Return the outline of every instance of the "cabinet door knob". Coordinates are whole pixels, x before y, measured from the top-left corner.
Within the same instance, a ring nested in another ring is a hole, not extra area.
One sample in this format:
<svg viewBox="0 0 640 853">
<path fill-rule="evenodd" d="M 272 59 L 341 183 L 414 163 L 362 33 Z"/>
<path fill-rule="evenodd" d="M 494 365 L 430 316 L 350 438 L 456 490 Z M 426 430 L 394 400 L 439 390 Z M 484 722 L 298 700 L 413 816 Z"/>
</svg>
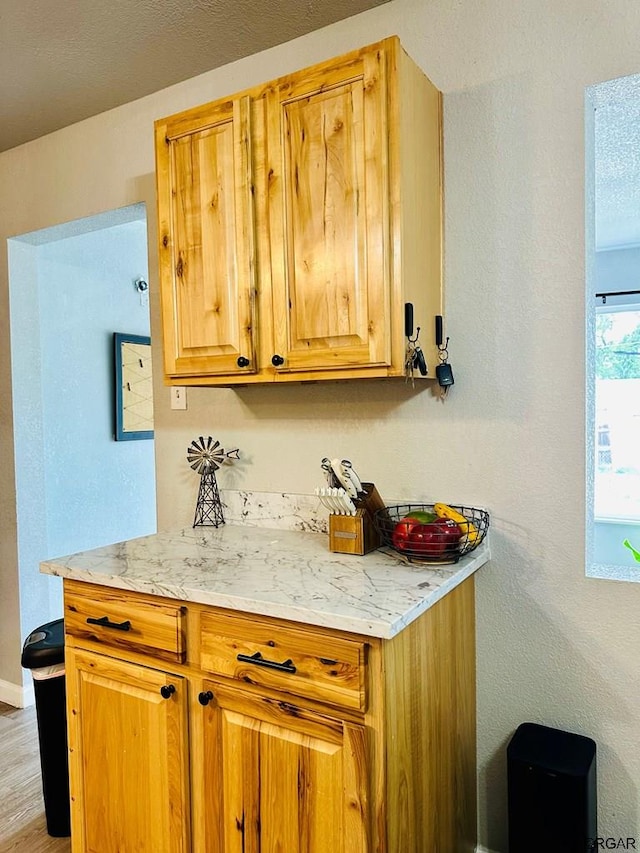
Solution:
<svg viewBox="0 0 640 853">
<path fill-rule="evenodd" d="M 274 354 L 271 360 L 272 364 L 272 365 L 276 367 L 280 366 L 285 363 L 284 362 L 284 358 L 278 354 Z"/>
<path fill-rule="evenodd" d="M 238 367 L 243 368 L 249 366 L 250 362 L 251 361 L 247 358 L 243 356 L 239 356 L 237 359 L 237 363 Z"/>
<path fill-rule="evenodd" d="M 198 701 L 202 706 L 206 706 L 214 698 L 212 691 L 208 691 L 204 692 L 200 692 L 198 696 Z"/>
<path fill-rule="evenodd" d="M 167 685 L 163 685 L 160 689 L 161 696 L 165 699 L 169 699 L 173 693 L 175 693 L 176 688 L 172 683 Z"/>
</svg>

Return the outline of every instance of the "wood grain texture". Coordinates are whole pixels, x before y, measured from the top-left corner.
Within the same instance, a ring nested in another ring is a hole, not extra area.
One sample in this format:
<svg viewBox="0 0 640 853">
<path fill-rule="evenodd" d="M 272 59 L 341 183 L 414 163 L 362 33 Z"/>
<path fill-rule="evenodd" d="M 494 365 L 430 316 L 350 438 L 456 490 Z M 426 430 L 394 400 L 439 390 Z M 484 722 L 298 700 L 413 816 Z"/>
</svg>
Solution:
<svg viewBox="0 0 640 853">
<path fill-rule="evenodd" d="M 282 692 L 301 695 L 309 699 L 354 709 L 363 709 L 365 704 L 364 673 L 364 643 L 317 634 L 307 628 L 278 625 L 275 621 L 237 615 L 205 614 L 201 620 L 201 667 L 211 673 L 223 675 L 244 682 L 272 688 Z M 292 673 L 237 660 L 238 655 L 249 656 L 258 653 L 265 659 L 279 663 L 289 660 L 296 671 Z"/>
<path fill-rule="evenodd" d="M 284 322 L 276 325 L 275 349 L 286 358 L 282 370 L 315 370 L 389 364 L 389 278 L 390 272 L 385 201 L 388 192 L 385 125 L 386 105 L 386 78 L 384 72 L 384 50 L 364 53 L 357 62 L 337 60 L 324 74 L 302 72 L 282 79 L 267 100 L 272 144 L 270 168 L 280 185 L 278 196 L 271 194 L 270 231 L 272 250 L 274 304 L 285 306 Z"/>
<path fill-rule="evenodd" d="M 69 582 L 65 587 L 64 611 L 65 631 L 75 638 L 95 641 L 105 646 L 147 652 L 167 660 L 176 661 L 184 660 L 186 649 L 185 633 L 183 624 L 185 609 L 178 604 L 171 604 L 139 598 L 126 600 L 120 592 L 106 588 L 94 588 L 88 593 L 86 584 Z M 90 623 L 86 620 L 106 617 L 115 624 L 130 622 L 129 630 L 123 631 Z"/>
<path fill-rule="evenodd" d="M 389 852 L 409 853 L 472 853 L 476 842 L 475 650 L 475 607 L 474 580 L 472 576 L 440 601 L 393 639 L 383 644 L 384 690 L 384 718 L 386 753 L 386 811 Z"/>
<path fill-rule="evenodd" d="M 365 730 L 363 726 L 353 726 L 289 703 L 261 699 L 236 688 L 229 689 L 212 682 L 209 687 L 215 697 L 205 712 L 216 719 L 210 730 L 216 739 L 204 749 L 212 758 L 212 767 L 223 770 L 220 777 L 212 776 L 210 797 L 218 800 L 214 814 L 223 816 L 221 846 L 207 848 L 212 853 L 277 853 L 363 853 L 367 852 L 368 794 Z"/>
<path fill-rule="evenodd" d="M 172 816 L 180 815 L 180 827 L 191 827 L 192 853 L 234 853 L 238 851 L 310 853 L 425 853 L 472 853 L 476 832 L 475 662 L 474 581 L 472 576 L 389 641 L 185 602 L 186 662 L 173 664 L 173 675 L 168 675 L 161 660 L 135 650 L 117 651 L 129 664 L 81 649 L 104 652 L 97 642 L 70 636 L 67 650 L 70 723 L 73 853 L 95 853 L 84 845 L 83 794 L 89 773 L 93 781 L 90 790 L 100 790 L 102 754 L 118 755 L 115 744 L 128 741 L 123 719 L 140 720 L 140 731 L 156 730 L 154 756 L 148 739 L 134 744 L 139 782 L 154 791 L 158 803 L 172 802 Z M 296 662 L 296 676 L 237 662 L 237 654 L 257 651 L 279 661 L 289 657 Z M 156 691 L 170 676 L 180 687 L 180 716 L 168 729 L 160 713 L 166 706 Z M 159 756 L 184 770 L 169 793 L 165 781 L 143 782 L 151 766 L 156 773 Z M 132 820 L 134 837 L 150 822 L 161 824 L 163 809 L 145 813 L 144 801 Z M 132 613 L 138 605 L 162 601 L 168 608 L 182 603 L 136 593 L 120 593 Z M 92 743 L 102 745 L 91 769 L 85 769 L 80 732 Z M 329 810 L 338 816 L 328 828 L 318 817 Z M 76 710 L 82 702 L 92 720 L 88 726 Z M 294 846 L 292 826 L 298 827 L 301 848 Z M 198 701 L 199 693 L 212 694 L 204 705 Z M 181 761 L 189 749 L 189 772 Z M 114 785 L 118 797 L 124 796 L 120 781 Z"/>
<path fill-rule="evenodd" d="M 0 757 L 0 853 L 69 853 L 71 848 L 70 838 L 53 838 L 47 834 L 43 799 L 37 727 L 34 707 L 19 710 L 0 703 L 0 739 L 2 746 Z"/>
<path fill-rule="evenodd" d="M 161 853 L 188 853 L 190 825 L 188 772 L 187 685 L 182 677 L 87 652 L 67 649 L 68 715 L 72 797 L 72 836 L 74 853 L 121 853 L 125 850 L 154 851 Z M 172 696 L 163 699 L 160 688 L 170 683 L 176 688 Z"/>
<path fill-rule="evenodd" d="M 315 380 L 405 376 L 404 302 L 412 302 L 432 377 L 435 369 L 434 316 L 442 313 L 442 122 L 440 94 L 403 51 L 396 36 L 370 46 L 156 123 L 159 237 L 166 382 L 193 385 L 226 385 Z M 210 150 L 193 166 L 191 153 L 176 167 L 171 149 L 191 151 L 192 141 L 211 134 L 217 113 L 233 117 L 233 130 L 245 150 L 247 181 L 236 184 L 235 240 L 229 217 L 221 225 L 199 199 L 215 197 L 214 172 L 229 196 L 230 170 L 210 169 L 203 163 L 230 162 L 229 155 Z M 242 345 L 218 327 L 232 328 L 231 295 L 237 292 L 245 347 L 251 342 L 257 362 L 240 371 L 232 363 Z M 242 276 L 233 279 L 230 258 L 238 265 L 237 245 L 249 260 L 250 291 L 241 291 Z M 203 305 L 211 303 L 210 290 L 220 311 L 205 324 Z M 248 101 L 247 117 L 236 120 L 237 104 Z M 190 354 L 179 350 L 181 337 L 191 340 Z M 277 353 L 285 362 L 275 370 L 270 358 Z M 252 307 L 245 329 L 242 322 L 249 303 Z M 183 286 L 176 285 L 176 262 Z M 228 292 L 214 284 L 225 280 Z"/>
<path fill-rule="evenodd" d="M 182 118 L 156 123 L 156 150 L 160 237 L 160 272 L 166 371 L 172 375 L 248 373 L 256 370 L 254 317 L 256 276 L 252 190 L 251 103 L 247 96 L 213 104 L 205 114 L 199 108 L 196 112 L 198 120 Z M 237 357 L 247 358 L 249 365 L 239 368 Z"/>
<path fill-rule="evenodd" d="M 375 514 L 379 509 L 384 509 L 385 505 L 374 483 L 361 483 L 366 495 L 354 501 L 357 507 L 356 516 L 338 516 L 333 514 L 329 515 L 329 547 L 332 552 L 347 553 L 363 555 L 380 547 L 381 543 L 381 537 L 375 523 Z"/>
<path fill-rule="evenodd" d="M 443 152 L 442 95 L 396 42 L 396 50 L 388 52 L 394 66 L 390 73 L 388 129 L 390 165 L 390 217 L 393 252 L 393 287 L 392 304 L 411 302 L 414 307 L 414 327 L 420 326 L 420 343 L 432 378 L 438 363 L 434 317 L 444 313 L 443 288 Z M 399 365 L 404 356 L 404 320 L 402 312 L 393 312 L 394 365 Z"/>
</svg>

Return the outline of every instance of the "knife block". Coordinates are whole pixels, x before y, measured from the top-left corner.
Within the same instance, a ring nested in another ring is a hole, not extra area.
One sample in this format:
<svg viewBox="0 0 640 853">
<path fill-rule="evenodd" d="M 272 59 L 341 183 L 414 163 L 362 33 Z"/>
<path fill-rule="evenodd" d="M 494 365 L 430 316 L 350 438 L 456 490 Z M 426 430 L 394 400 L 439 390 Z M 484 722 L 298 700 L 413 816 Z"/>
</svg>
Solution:
<svg viewBox="0 0 640 853">
<path fill-rule="evenodd" d="M 380 536 L 374 524 L 373 518 L 375 511 L 384 507 L 384 503 L 373 483 L 362 483 L 364 496 L 353 500 L 356 507 L 356 514 L 352 516 L 329 514 L 329 548 L 331 552 L 350 554 L 363 555 L 381 546 Z"/>
</svg>

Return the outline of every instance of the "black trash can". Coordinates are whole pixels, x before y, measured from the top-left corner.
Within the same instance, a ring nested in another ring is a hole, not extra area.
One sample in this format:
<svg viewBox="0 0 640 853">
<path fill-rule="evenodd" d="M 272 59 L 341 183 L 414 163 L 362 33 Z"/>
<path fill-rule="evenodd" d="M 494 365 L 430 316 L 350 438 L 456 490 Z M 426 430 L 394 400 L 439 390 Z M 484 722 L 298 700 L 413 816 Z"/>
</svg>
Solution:
<svg viewBox="0 0 640 853">
<path fill-rule="evenodd" d="M 533 723 L 523 723 L 518 727 L 507 748 L 509 835 L 509 850 L 513 853 L 584 853 L 596 850 L 597 829 L 596 743 L 589 737 Z"/>
<path fill-rule="evenodd" d="M 69 785 L 66 718 L 66 698 L 64 664 L 64 620 L 60 619 L 45 624 L 35 629 L 26 639 L 23 647 L 21 663 L 23 667 L 32 670 L 37 719 L 44 802 L 48 834 L 54 837 L 68 837 L 70 833 Z"/>
</svg>

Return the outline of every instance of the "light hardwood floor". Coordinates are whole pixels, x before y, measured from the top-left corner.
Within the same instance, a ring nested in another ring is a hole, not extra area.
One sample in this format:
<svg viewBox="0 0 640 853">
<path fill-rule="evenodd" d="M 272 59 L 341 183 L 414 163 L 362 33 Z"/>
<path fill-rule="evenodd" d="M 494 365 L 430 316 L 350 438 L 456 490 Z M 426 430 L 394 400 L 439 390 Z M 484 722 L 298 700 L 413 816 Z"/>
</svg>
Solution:
<svg viewBox="0 0 640 853">
<path fill-rule="evenodd" d="M 34 708 L 15 709 L 0 702 L 0 853 L 70 853 L 70 839 L 51 838 L 47 833 L 42 793 L 36 718 Z"/>
</svg>

